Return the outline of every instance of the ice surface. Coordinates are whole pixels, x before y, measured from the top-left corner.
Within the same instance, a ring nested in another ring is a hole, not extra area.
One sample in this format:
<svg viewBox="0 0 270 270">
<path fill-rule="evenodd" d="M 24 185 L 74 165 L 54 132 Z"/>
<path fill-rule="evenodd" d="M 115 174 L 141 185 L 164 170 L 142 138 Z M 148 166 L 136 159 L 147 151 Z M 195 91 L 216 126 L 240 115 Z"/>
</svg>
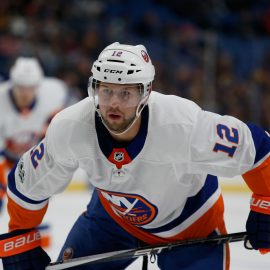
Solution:
<svg viewBox="0 0 270 270">
<path fill-rule="evenodd" d="M 79 192 L 66 192 L 58 195 L 52 198 L 50 204 L 49 208 L 44 221 L 50 223 L 52 230 L 52 246 L 47 250 L 53 261 L 56 260 L 59 251 L 65 239 L 65 238 L 73 223 L 80 213 L 84 211 L 90 197 L 87 191 Z M 245 223 L 249 210 L 249 200 L 250 194 L 246 193 L 224 193 L 225 207 L 225 216 L 227 227 L 229 233 L 237 232 L 245 230 Z M 231 270 L 266 270 L 270 269 L 270 254 L 261 255 L 256 251 L 252 251 L 246 250 L 243 246 L 243 242 L 231 244 Z M 1 222 L 0 233 L 3 233 L 7 231 L 7 214 L 5 212 L 0 215 Z M 141 269 L 142 261 L 139 259 L 127 268 L 129 270 L 136 270 Z M 155 270 L 160 269 L 154 264 L 149 263 L 149 270 Z M 2 269 L 1 264 L 0 269 Z"/>
</svg>

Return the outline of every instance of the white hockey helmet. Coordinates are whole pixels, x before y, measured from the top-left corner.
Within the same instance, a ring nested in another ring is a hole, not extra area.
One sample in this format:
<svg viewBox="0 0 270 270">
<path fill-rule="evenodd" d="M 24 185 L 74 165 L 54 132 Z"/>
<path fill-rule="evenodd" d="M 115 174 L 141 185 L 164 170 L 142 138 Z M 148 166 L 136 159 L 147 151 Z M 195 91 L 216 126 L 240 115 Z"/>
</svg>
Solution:
<svg viewBox="0 0 270 270">
<path fill-rule="evenodd" d="M 89 83 L 97 82 L 104 82 L 118 84 L 142 84 L 143 88 L 143 96 L 150 94 L 152 82 L 154 80 L 155 70 L 150 58 L 145 47 L 142 45 L 138 45 L 134 46 L 132 45 L 120 44 L 119 42 L 115 42 L 104 49 L 100 54 L 97 60 L 94 62 L 91 70 L 93 74 L 90 80 L 93 80 Z M 89 90 L 89 96 L 91 94 Z"/>
<path fill-rule="evenodd" d="M 29 87 L 37 86 L 41 81 L 43 77 L 43 71 L 37 59 L 33 57 L 19 57 L 11 68 L 10 71 L 10 79 L 13 85 L 15 85 Z"/>
</svg>

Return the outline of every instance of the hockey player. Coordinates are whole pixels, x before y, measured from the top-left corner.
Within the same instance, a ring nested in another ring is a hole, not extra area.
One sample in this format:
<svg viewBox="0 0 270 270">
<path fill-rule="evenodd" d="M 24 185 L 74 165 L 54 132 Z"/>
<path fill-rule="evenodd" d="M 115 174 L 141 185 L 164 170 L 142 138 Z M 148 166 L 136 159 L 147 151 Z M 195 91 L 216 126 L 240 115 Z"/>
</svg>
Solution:
<svg viewBox="0 0 270 270">
<path fill-rule="evenodd" d="M 10 80 L 0 84 L 0 172 L 0 209 L 5 194 L 7 174 L 11 169 L 14 164 L 18 161 L 22 154 L 38 143 L 44 137 L 47 126 L 55 113 L 64 107 L 67 99 L 67 90 L 65 84 L 61 81 L 55 78 L 48 78 L 43 76 L 43 71 L 37 59 L 30 57 L 19 57 L 10 70 Z M 42 224 L 40 228 L 42 236 L 42 247 L 49 247 L 50 241 L 49 224 Z"/>
<path fill-rule="evenodd" d="M 2 235 L 0 253 L 3 258 L 4 269 L 44 269 L 50 260 L 47 254 L 40 248 L 35 228 L 42 220 L 47 208 L 49 199 L 52 195 L 63 191 L 68 184 L 75 169 L 81 167 L 85 169 L 95 190 L 86 211 L 78 219 L 71 230 L 61 251 L 59 258 L 66 259 L 111 251 L 138 247 L 142 243 L 153 244 L 226 233 L 223 215 L 224 207 L 217 176 L 231 177 L 235 175 L 242 175 L 253 194 L 251 202 L 251 209 L 246 226 L 249 240 L 253 248 L 266 251 L 270 251 L 270 135 L 256 125 L 248 125 L 235 118 L 204 111 L 191 101 L 179 97 L 160 94 L 151 90 L 155 71 L 144 45 L 133 46 L 114 43 L 104 49 L 92 66 L 92 76 L 89 81 L 89 97 L 59 113 L 52 121 L 47 131 L 46 137 L 37 145 L 23 155 L 17 165 L 9 174 L 8 187 L 9 234 Z M 219 270 L 229 269 L 229 249 L 227 245 L 209 245 L 206 244 L 181 248 L 158 254 L 157 264 L 162 269 L 212 269 Z M 124 269 L 131 263 L 130 259 L 99 264 L 82 266 L 77 269 Z M 25 239 L 20 246 L 16 244 L 21 239 Z"/>
<path fill-rule="evenodd" d="M 36 58 L 28 57 L 19 57 L 10 70 L 10 80 L 0 84 L 0 174 L 0 179 L 1 199 L 4 194 L 6 182 L 7 173 L 16 162 L 18 161 L 22 154 L 38 143 L 44 136 L 49 122 L 55 113 L 64 107 L 67 99 L 67 92 L 65 84 L 61 81 L 57 79 L 44 77 L 42 68 Z"/>
</svg>

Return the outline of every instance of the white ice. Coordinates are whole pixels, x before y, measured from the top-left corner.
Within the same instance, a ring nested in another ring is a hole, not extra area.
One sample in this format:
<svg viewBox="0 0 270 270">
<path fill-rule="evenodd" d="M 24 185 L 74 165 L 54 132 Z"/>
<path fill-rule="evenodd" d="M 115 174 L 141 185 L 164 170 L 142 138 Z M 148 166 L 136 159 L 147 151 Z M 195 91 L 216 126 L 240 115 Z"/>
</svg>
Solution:
<svg viewBox="0 0 270 270">
<path fill-rule="evenodd" d="M 88 192 L 84 191 L 78 192 L 65 192 L 52 198 L 50 204 L 48 211 L 45 217 L 45 222 L 47 222 L 51 225 L 52 231 L 52 246 L 47 251 L 54 262 L 67 234 L 76 218 L 85 208 L 90 198 Z M 245 223 L 249 210 L 249 202 L 250 194 L 246 193 L 224 193 L 225 207 L 225 216 L 227 227 L 229 233 L 244 231 L 245 229 Z M 259 252 L 246 250 L 243 246 L 243 242 L 231 243 L 231 270 L 265 270 L 270 269 L 270 254 L 262 255 Z M 5 212 L 0 215 L 1 222 L 0 233 L 3 233 L 7 231 L 7 213 Z M 141 269 L 141 260 L 137 259 L 134 263 L 127 268 L 129 270 Z M 149 263 L 149 270 L 154 270 L 159 269 L 156 265 Z M 1 264 L 0 269 L 2 269 Z"/>
</svg>

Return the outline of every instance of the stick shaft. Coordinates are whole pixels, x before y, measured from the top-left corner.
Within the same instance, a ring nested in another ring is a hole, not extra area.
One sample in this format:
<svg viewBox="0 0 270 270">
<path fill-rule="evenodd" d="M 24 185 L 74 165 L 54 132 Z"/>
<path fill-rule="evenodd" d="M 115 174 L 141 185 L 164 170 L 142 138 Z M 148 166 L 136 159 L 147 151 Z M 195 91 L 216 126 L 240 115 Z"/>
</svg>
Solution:
<svg viewBox="0 0 270 270">
<path fill-rule="evenodd" d="M 46 267 L 46 270 L 59 270 L 81 265 L 93 263 L 101 263 L 110 261 L 119 260 L 130 258 L 134 258 L 142 256 L 151 255 L 155 255 L 160 253 L 166 250 L 170 250 L 177 247 L 183 246 L 203 244 L 209 244 L 211 243 L 216 244 L 220 244 L 232 242 L 243 241 L 245 240 L 247 236 L 246 232 L 238 232 L 240 233 L 235 233 L 223 235 L 211 236 L 203 238 L 199 238 L 179 241 L 166 244 L 155 245 L 151 245 L 144 247 L 133 249 L 123 250 L 110 252 L 99 254 L 76 258 L 66 261 L 61 261 L 52 263 Z"/>
</svg>

